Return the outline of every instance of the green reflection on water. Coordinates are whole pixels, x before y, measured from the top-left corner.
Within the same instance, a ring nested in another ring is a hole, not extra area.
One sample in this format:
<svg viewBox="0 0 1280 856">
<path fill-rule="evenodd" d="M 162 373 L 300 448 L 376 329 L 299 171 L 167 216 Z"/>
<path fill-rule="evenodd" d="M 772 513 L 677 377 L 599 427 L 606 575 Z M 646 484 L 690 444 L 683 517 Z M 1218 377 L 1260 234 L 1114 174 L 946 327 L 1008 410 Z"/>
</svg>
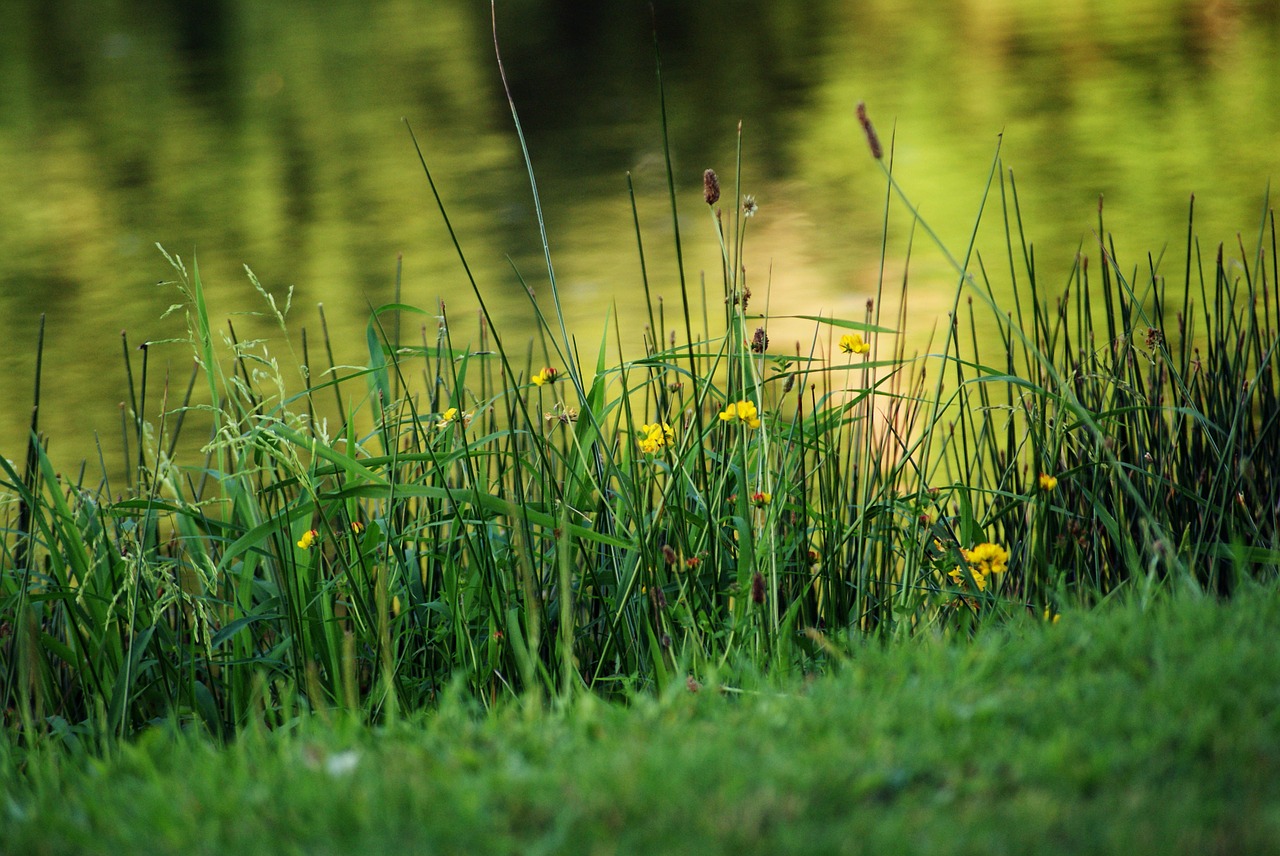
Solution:
<svg viewBox="0 0 1280 856">
<path fill-rule="evenodd" d="M 91 454 L 93 431 L 115 449 L 125 388 L 119 329 L 135 343 L 181 334 L 179 319 L 158 320 L 176 294 L 155 282 L 170 275 L 154 244 L 199 260 L 217 317 L 258 306 L 241 267 L 247 263 L 277 295 L 295 286 L 294 324 L 318 335 L 316 304 L 324 303 L 340 361 L 360 361 L 367 307 L 392 299 L 396 255 L 405 254 L 404 299 L 428 307 L 445 298 L 459 344 L 474 336 L 474 301 L 431 201 L 400 118 L 414 123 L 466 251 L 511 346 L 533 318 L 506 257 L 545 295 L 530 195 L 496 74 L 486 4 L 466 1 L 224 2 L 199 6 L 154 0 L 100 4 L 30 0 L 3 4 L 0 17 L 0 311 L 7 406 L 0 421 L 0 451 L 17 458 L 27 424 L 36 318 L 49 316 L 42 425 L 62 463 Z M 748 276 L 774 313 L 858 316 L 875 289 L 884 189 L 851 110 L 864 99 L 886 140 L 896 134 L 895 171 L 954 250 L 964 247 L 998 135 L 1018 180 L 1023 212 L 1046 283 L 1063 281 L 1079 246 L 1091 253 L 1099 194 L 1129 265 L 1163 248 L 1182 258 L 1188 197 L 1196 192 L 1199 230 L 1210 246 L 1256 228 L 1263 190 L 1280 163 L 1280 2 L 1112 2 L 1045 5 L 1025 0 L 730 3 L 722 1 L 658 6 L 689 275 L 718 270 L 709 217 L 700 202 L 700 176 L 708 165 L 731 177 L 737 122 L 744 120 L 745 185 L 762 203 L 749 243 Z M 677 300 L 647 5 L 562 2 L 500 7 L 504 55 L 539 176 L 553 253 L 571 328 L 591 343 L 614 302 L 627 336 L 638 344 L 642 294 L 625 184 L 627 170 L 635 179 L 654 288 L 673 309 Z M 914 328 L 933 327 L 955 281 L 938 254 L 918 247 L 912 263 Z M 153 379 L 168 366 L 181 389 L 190 369 L 190 353 L 171 345 L 152 350 Z M 890 221 L 889 281 L 899 280 L 908 219 L 899 208 Z M 1004 258 L 994 220 L 983 231 L 984 258 Z M 242 340 L 269 330 L 250 318 L 236 318 Z M 771 336 L 778 347 L 806 331 L 784 329 Z"/>
</svg>

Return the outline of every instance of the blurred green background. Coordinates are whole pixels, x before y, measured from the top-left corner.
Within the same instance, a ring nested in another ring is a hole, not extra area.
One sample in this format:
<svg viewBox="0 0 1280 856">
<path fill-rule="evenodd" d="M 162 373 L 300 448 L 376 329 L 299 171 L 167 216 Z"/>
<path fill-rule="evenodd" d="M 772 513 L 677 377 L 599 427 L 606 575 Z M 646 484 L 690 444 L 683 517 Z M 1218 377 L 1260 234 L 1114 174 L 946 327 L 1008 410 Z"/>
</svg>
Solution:
<svg viewBox="0 0 1280 856">
<path fill-rule="evenodd" d="M 533 315 L 510 265 L 546 293 L 531 196 L 494 60 L 488 3 L 478 0 L 206 0 L 9 0 L 0 7 L 0 453 L 19 460 L 30 415 L 37 319 L 48 316 L 41 425 L 61 466 L 95 455 L 94 433 L 117 450 L 125 385 L 120 330 L 135 344 L 181 334 L 181 319 L 160 316 L 178 298 L 155 242 L 201 265 L 214 319 L 261 306 L 242 269 L 246 263 L 278 297 L 295 288 L 290 331 L 319 339 L 317 303 L 324 304 L 339 361 L 361 362 L 368 307 L 392 300 L 397 254 L 404 254 L 404 300 L 429 309 L 445 299 L 456 344 L 475 340 L 475 305 L 400 118 L 413 123 L 468 256 L 510 346 L 523 351 Z M 1078 248 L 1093 256 L 1100 193 L 1124 263 L 1145 266 L 1145 253 L 1167 251 L 1170 279 L 1181 278 L 1190 194 L 1208 257 L 1219 241 L 1254 240 L 1268 183 L 1280 167 L 1280 3 L 1275 0 L 1074 0 L 1053 4 L 1024 0 L 738 0 L 664 1 L 656 9 L 690 282 L 705 269 L 717 293 L 718 253 L 701 194 L 701 171 L 713 166 L 731 188 L 738 121 L 743 122 L 744 190 L 761 204 L 748 238 L 747 272 L 760 310 L 859 317 L 876 287 L 885 188 L 853 113 L 863 99 L 886 144 L 896 135 L 894 171 L 952 250 L 963 251 L 1000 135 L 1044 282 L 1064 283 Z M 498 35 L 539 181 L 562 297 L 581 342 L 595 343 L 609 307 L 616 304 L 624 339 L 639 348 L 643 295 L 625 181 L 634 176 L 654 290 L 674 309 L 679 300 L 664 172 L 650 10 L 647 2 L 498 2 Z M 913 255 L 910 333 L 924 340 L 944 311 L 956 278 L 918 237 Z M 189 350 L 152 348 L 152 378 L 172 372 L 171 397 L 180 396 L 192 366 Z M 900 282 L 909 220 L 899 207 L 890 222 L 888 282 Z M 989 270 L 1007 269 L 994 219 L 981 246 Z M 779 351 L 808 331 L 771 330 Z M 248 318 L 235 319 L 241 339 L 268 329 Z M 405 339 L 419 340 L 420 319 L 406 318 Z M 160 411 L 158 385 L 146 417 Z"/>
</svg>

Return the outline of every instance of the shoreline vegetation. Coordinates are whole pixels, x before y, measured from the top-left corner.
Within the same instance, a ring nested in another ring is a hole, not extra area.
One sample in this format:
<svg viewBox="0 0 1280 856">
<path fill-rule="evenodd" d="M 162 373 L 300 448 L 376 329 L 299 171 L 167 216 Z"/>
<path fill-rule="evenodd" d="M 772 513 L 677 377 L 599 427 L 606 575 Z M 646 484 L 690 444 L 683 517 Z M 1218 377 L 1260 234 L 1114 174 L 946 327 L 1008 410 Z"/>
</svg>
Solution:
<svg viewBox="0 0 1280 856">
<path fill-rule="evenodd" d="M 367 327 L 367 366 L 319 362 L 303 330 L 299 390 L 264 340 L 217 342 L 198 268 L 170 254 L 196 367 L 182 402 L 146 401 L 147 347 L 137 377 L 127 362 L 133 454 L 124 486 L 56 474 L 34 432 L 24 468 L 3 461 L 6 523 L 3 588 L 5 727 L 36 737 L 57 722 L 125 737 L 159 719 L 180 718 L 225 737 L 253 722 L 283 724 L 313 711 L 342 709 L 373 722 L 430 706 L 458 678 L 487 706 L 509 699 L 655 691 L 745 666 L 796 674 L 822 671 L 846 637 L 966 636 L 983 624 L 1095 605 L 1115 595 L 1186 589 L 1228 595 L 1244 579 L 1276 576 L 1277 430 L 1275 221 L 1268 209 L 1253 250 L 1201 252 L 1190 215 L 1179 288 L 1170 288 L 1157 257 L 1127 267 L 1103 241 L 1097 261 L 1082 252 L 1059 293 L 1046 289 L 1018 222 L 1018 196 L 996 153 L 983 206 L 998 204 L 1007 242 L 1001 262 L 941 250 L 956 269 L 952 322 L 929 354 L 905 354 L 909 278 L 896 318 L 882 319 L 883 289 L 861 320 L 812 316 L 813 340 L 780 354 L 745 282 L 746 237 L 757 203 L 736 184 L 724 198 L 715 171 L 704 173 L 703 201 L 722 246 L 722 292 L 695 305 L 683 277 L 680 313 L 651 300 L 643 358 L 625 358 L 617 324 L 590 350 L 565 329 L 548 254 L 549 302 L 529 295 L 540 329 L 515 349 L 487 325 L 476 348 L 457 348 L 447 316 L 396 303 L 374 309 Z M 926 237 L 934 235 L 898 184 L 862 106 L 858 117 L 887 180 L 886 223 L 897 205 Z M 187 417 L 211 424 L 203 461 L 178 461 L 174 452 Z M 289 309 L 248 275 L 286 340 Z M 994 278 L 1001 263 L 1009 267 L 1013 308 L 996 306 Z M 420 344 L 401 339 L 403 317 L 422 319 Z M 996 322 L 997 335 L 978 335 L 983 312 Z M 470 271 L 442 201 L 440 213 Z M 644 238 L 635 222 L 645 289 Z"/>
<path fill-rule="evenodd" d="M 987 186 L 1005 225 L 1014 308 L 995 305 L 995 263 L 972 251 L 957 260 L 952 322 L 926 355 L 904 352 L 908 279 L 897 318 L 880 317 L 881 294 L 862 319 L 809 318 L 815 335 L 791 354 L 774 347 L 743 275 L 747 231 L 758 206 L 739 186 L 723 199 L 716 173 L 706 171 L 702 200 L 723 246 L 722 292 L 693 307 L 688 291 L 675 319 L 653 300 L 641 358 L 626 359 L 616 326 L 589 352 L 564 326 L 549 263 L 550 301 L 530 297 L 541 327 L 515 350 L 490 326 L 474 349 L 455 346 L 447 316 L 396 303 L 375 309 L 367 325 L 367 366 L 325 364 L 303 334 L 301 390 L 287 379 L 268 341 L 217 343 L 198 266 L 171 255 L 196 367 L 182 402 L 145 401 L 148 347 L 128 374 L 132 414 L 160 413 L 159 420 L 132 419 L 132 474 L 124 485 L 59 476 L 34 438 L 23 468 L 1 461 L 8 496 L 2 597 L 5 729 L 47 735 L 52 720 L 122 736 L 175 716 L 226 738 L 255 720 L 278 726 L 308 712 L 339 708 L 373 721 L 428 707 L 456 679 L 490 707 L 505 699 L 655 691 L 743 666 L 786 674 L 821 671 L 847 637 L 961 636 L 1024 613 L 1050 620 L 1062 609 L 1181 588 L 1227 595 L 1243 580 L 1275 577 L 1280 433 L 1277 425 L 1275 225 L 1268 210 L 1254 249 L 1202 253 L 1190 218 L 1180 287 L 1170 287 L 1157 258 L 1127 268 L 1103 242 L 1098 262 L 1083 254 L 1059 293 L 1042 287 L 1017 214 L 1016 188 L 995 157 Z M 202 461 L 178 461 L 173 452 L 188 415 L 212 422 Z M 926 236 L 933 235 L 882 162 L 890 194 Z M 248 274 L 287 342 L 289 312 Z M 723 307 L 720 331 L 698 334 L 692 319 Z M 400 318 L 423 318 L 421 343 L 401 341 Z M 982 314 L 994 319 L 996 334 L 978 334 Z M 872 152 L 884 154 L 863 112 Z"/>
<path fill-rule="evenodd" d="M 516 270 L 539 322 L 531 338 L 483 323 L 477 347 L 459 347 L 443 305 L 430 312 L 397 301 L 373 310 L 366 329 L 367 364 L 335 366 L 328 338 L 289 340 L 289 309 L 248 275 L 304 378 L 295 382 L 270 342 L 217 334 L 198 264 L 168 253 L 196 368 L 181 400 L 147 400 L 150 343 L 135 363 L 127 351 L 126 481 L 56 473 L 36 429 L 22 463 L 0 460 L 5 535 L 0 560 L 0 693 L 11 820 L 24 847 L 60 852 L 105 826 L 82 802 L 60 837 L 40 846 L 29 822 L 50 812 L 60 769 L 85 783 L 98 753 L 125 794 L 183 773 L 164 756 L 173 747 L 205 776 L 218 756 L 233 765 L 264 751 L 285 793 L 293 775 L 343 779 L 367 754 L 306 737 L 312 727 L 404 737 L 403 724 L 450 721 L 467 733 L 461 768 L 531 769 L 563 749 L 518 729 L 511 745 L 488 749 L 485 720 L 546 723 L 570 745 L 599 730 L 612 747 L 633 723 L 663 740 L 667 717 L 768 734 L 767 718 L 800 716 L 801 698 L 872 697 L 902 680 L 874 663 L 913 662 L 927 682 L 939 664 L 1027 684 L 1037 707 L 1004 717 L 1021 702 L 980 684 L 943 704 L 944 721 L 915 760 L 895 764 L 912 731 L 876 707 L 863 770 L 832 791 L 902 812 L 891 828 L 906 836 L 915 807 L 899 796 L 949 795 L 951 810 L 976 823 L 971 802 L 1018 794 L 1003 820 L 1093 821 L 1088 799 L 1051 812 L 1054 770 L 1072 793 L 1103 793 L 1117 813 L 1098 841 L 1202 842 L 1261 842 L 1276 826 L 1272 783 L 1249 806 L 1260 827 L 1228 827 L 1225 803 L 1211 800 L 1186 840 L 1163 825 L 1120 827 L 1148 811 L 1193 804 L 1198 784 L 1223 796 L 1277 780 L 1273 681 L 1247 686 L 1275 610 L 1280 443 L 1275 356 L 1280 310 L 1274 215 L 1266 204 L 1253 243 L 1203 249 L 1189 208 L 1185 255 L 1120 260 L 1098 207 L 1098 246 L 1082 253 L 1064 284 L 1043 283 L 1019 213 L 1016 185 L 996 151 L 968 248 L 956 255 L 943 246 L 892 173 L 892 156 L 860 104 L 858 118 L 885 177 L 884 242 L 877 295 L 861 318 L 805 317 L 812 339 L 780 349 L 745 273 L 749 226 L 762 212 L 736 166 L 732 186 L 707 169 L 701 201 L 722 250 L 718 292 L 688 281 L 681 262 L 676 309 L 650 296 L 641 357 L 628 358 L 616 321 L 598 344 L 579 342 L 565 323 L 549 249 L 540 293 Z M 769 798 L 744 785 L 724 824 L 691 823 L 724 847 L 759 824 L 828 820 L 817 786 L 793 790 L 822 747 L 864 727 L 855 717 L 821 739 L 790 732 L 805 749 L 777 762 Z M 1054 719 L 1051 661 L 1100 708 L 1110 750 L 1135 734 L 1120 700 L 1131 690 L 1154 693 L 1146 710 L 1162 721 L 1143 753 L 1170 750 L 1171 783 L 1129 754 L 1118 768 L 1138 790 L 1113 782 L 1116 769 L 1079 749 L 1086 737 Z M 906 213 L 914 240 L 933 243 L 953 267 L 955 284 L 945 327 L 924 353 L 906 352 L 910 275 L 889 279 L 888 221 Z M 553 801 L 486 804 L 515 841 L 526 826 L 545 836 L 616 833 L 637 818 L 638 804 L 590 805 L 591 776 L 571 768 L 548 792 L 579 794 L 582 815 L 558 815 Z M 989 748 L 1009 729 L 1044 730 L 1033 774 L 1001 749 L 988 767 L 974 745 L 943 762 L 965 721 Z M 1237 713 L 1248 747 L 1228 748 L 1208 729 L 1177 732 L 1197 687 L 1216 697 L 1205 709 Z M 1214 615 L 1249 633 L 1236 662 L 1225 652 L 1234 637 L 1210 635 L 1204 659 L 1165 613 L 1202 630 Z M 198 461 L 176 454 L 189 416 L 211 430 Z M 1164 645 L 1201 678 L 1177 703 Z M 983 219 L 995 218 L 1006 238 L 997 258 L 983 257 L 976 240 Z M 469 278 L 464 248 L 420 149 L 428 184 Z M 1111 687 L 1054 646 L 1056 637 L 1117 680 Z M 192 833 L 174 822 L 147 846 L 174 849 Z M 680 257 L 677 180 L 666 156 L 676 256 Z M 1064 615 L 1114 642 L 1114 662 Z M 926 721 L 934 698 L 924 689 L 904 702 Z M 482 776 L 449 797 L 463 804 L 493 783 Z M 645 239 L 636 213 L 636 248 L 648 296 Z M 995 639 L 1007 637 L 1018 663 L 1002 662 Z M 1219 762 L 1244 763 L 1240 780 L 1215 771 Z M 404 319 L 420 320 L 421 340 L 401 337 Z M 368 808 L 355 827 L 370 830 L 384 810 Z M 713 714 L 689 699 L 725 696 Z M 1154 654 L 1124 639 L 1150 636 Z"/>
</svg>

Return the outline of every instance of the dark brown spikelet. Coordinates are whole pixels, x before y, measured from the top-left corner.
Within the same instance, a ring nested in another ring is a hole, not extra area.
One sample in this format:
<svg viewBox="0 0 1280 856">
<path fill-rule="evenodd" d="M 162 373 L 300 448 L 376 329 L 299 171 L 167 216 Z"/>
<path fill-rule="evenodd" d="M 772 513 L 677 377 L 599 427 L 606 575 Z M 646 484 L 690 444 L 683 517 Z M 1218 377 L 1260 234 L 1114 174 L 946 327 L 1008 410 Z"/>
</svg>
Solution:
<svg viewBox="0 0 1280 856">
<path fill-rule="evenodd" d="M 769 340 L 766 332 L 763 327 L 758 327 L 755 331 L 750 344 L 750 349 L 753 353 L 762 354 L 766 352 L 769 344 Z"/>
<path fill-rule="evenodd" d="M 873 157 L 878 160 L 883 158 L 883 152 L 881 144 L 877 134 L 868 116 L 864 102 L 859 102 L 856 108 L 857 117 L 867 138 Z"/>
<path fill-rule="evenodd" d="M 648 594 L 653 605 L 656 610 L 666 609 L 667 603 L 664 592 L 659 586 L 655 586 L 649 589 Z"/>
<path fill-rule="evenodd" d="M 752 578 L 751 591 L 751 599 L 753 603 L 760 605 L 765 603 L 766 592 L 765 590 L 766 586 L 764 577 L 758 570 Z"/>
<path fill-rule="evenodd" d="M 721 193 L 718 178 L 714 170 L 708 168 L 704 173 L 704 199 L 709 206 L 714 204 L 720 199 Z"/>
<path fill-rule="evenodd" d="M 675 550 L 669 545 L 663 545 L 661 550 L 664 560 L 667 565 L 674 565 L 678 562 L 678 557 Z"/>
</svg>

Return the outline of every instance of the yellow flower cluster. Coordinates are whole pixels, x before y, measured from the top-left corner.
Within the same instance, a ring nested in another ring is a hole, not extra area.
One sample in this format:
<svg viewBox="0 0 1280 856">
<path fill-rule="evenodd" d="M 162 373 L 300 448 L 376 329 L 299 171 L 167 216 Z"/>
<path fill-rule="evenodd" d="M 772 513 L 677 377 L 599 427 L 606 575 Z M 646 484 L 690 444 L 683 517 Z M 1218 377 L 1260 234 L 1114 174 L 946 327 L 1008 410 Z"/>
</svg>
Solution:
<svg viewBox="0 0 1280 856">
<path fill-rule="evenodd" d="M 839 342 L 839 346 L 842 352 L 849 354 L 867 354 L 870 350 L 870 344 L 864 341 L 860 334 L 855 333 L 843 335 Z"/>
<path fill-rule="evenodd" d="M 1058 479 L 1054 476 L 1044 473 L 1040 473 L 1038 482 L 1040 489 L 1046 492 L 1054 490 L 1058 483 Z"/>
<path fill-rule="evenodd" d="M 1009 553 L 996 543 L 982 543 L 969 550 L 961 550 L 966 562 L 975 570 L 984 574 L 996 574 L 1006 571 L 1009 557 Z"/>
<path fill-rule="evenodd" d="M 314 529 L 310 529 L 305 532 L 297 543 L 297 547 L 303 550 L 308 550 L 318 540 L 320 533 Z"/>
<path fill-rule="evenodd" d="M 651 454 L 655 453 L 664 446 L 671 444 L 674 440 L 674 432 L 670 425 L 664 422 L 642 425 L 640 430 L 641 436 L 638 441 L 640 449 L 644 454 Z"/>
<path fill-rule="evenodd" d="M 985 590 L 989 576 L 1005 572 L 1008 566 L 1009 554 L 1005 549 L 995 543 L 982 543 L 969 550 L 961 549 L 961 553 L 967 563 L 969 574 L 979 591 Z M 963 585 L 965 581 L 965 573 L 959 566 L 949 571 L 948 575 L 956 585 Z"/>
<path fill-rule="evenodd" d="M 533 384 L 539 386 L 554 382 L 558 374 L 557 370 L 551 367 L 547 367 L 534 374 L 531 378 Z"/>
<path fill-rule="evenodd" d="M 725 410 L 719 414 L 719 419 L 724 422 L 742 422 L 752 429 L 760 428 L 761 423 L 756 405 L 747 399 L 741 401 L 729 403 Z"/>
</svg>

